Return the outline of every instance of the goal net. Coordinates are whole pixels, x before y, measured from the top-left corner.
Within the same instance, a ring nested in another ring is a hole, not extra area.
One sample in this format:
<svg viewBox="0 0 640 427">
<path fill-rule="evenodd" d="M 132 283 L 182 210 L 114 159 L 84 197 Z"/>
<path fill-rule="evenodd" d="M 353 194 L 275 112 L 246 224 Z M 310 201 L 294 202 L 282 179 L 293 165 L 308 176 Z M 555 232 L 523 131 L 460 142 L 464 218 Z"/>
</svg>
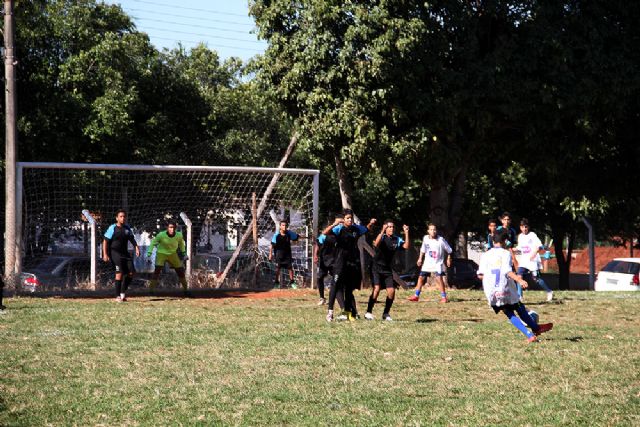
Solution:
<svg viewBox="0 0 640 427">
<path fill-rule="evenodd" d="M 115 220 L 115 212 L 121 208 L 127 210 L 127 222 L 132 228 L 142 255 L 134 259 L 139 285 L 154 270 L 154 255 L 147 257 L 146 253 L 153 236 L 165 229 L 168 218 L 176 220 L 185 237 L 189 234 L 187 271 L 191 288 L 235 287 L 244 288 L 261 288 L 271 286 L 274 280 L 274 266 L 268 259 L 270 242 L 281 220 L 288 220 L 293 231 L 311 237 L 317 232 L 318 170 L 265 168 L 35 163 L 18 163 L 18 182 L 19 232 L 21 283 L 28 290 L 54 291 L 79 288 L 97 289 L 109 286 L 114 274 L 107 264 L 98 261 L 96 283 L 91 283 L 87 268 L 93 250 L 101 258 L 102 235 Z M 297 283 L 312 285 L 313 238 L 297 241 L 292 244 L 293 268 Z M 95 221 L 97 237 L 95 247 L 91 244 L 89 223 L 82 210 L 87 210 Z M 166 270 L 159 285 L 179 287 L 172 272 Z"/>
</svg>

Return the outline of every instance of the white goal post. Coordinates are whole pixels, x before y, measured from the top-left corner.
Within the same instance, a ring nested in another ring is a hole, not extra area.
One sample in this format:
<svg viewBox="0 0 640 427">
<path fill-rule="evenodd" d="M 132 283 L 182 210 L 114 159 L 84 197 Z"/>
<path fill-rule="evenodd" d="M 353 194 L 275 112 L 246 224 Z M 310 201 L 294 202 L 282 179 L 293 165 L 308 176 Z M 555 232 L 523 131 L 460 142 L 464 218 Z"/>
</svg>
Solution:
<svg viewBox="0 0 640 427">
<path fill-rule="evenodd" d="M 164 229 L 167 219 L 175 219 L 187 240 L 188 266 L 191 287 L 263 287 L 273 280 L 273 266 L 268 260 L 269 244 L 278 227 L 273 218 L 289 220 L 291 229 L 310 238 L 295 243 L 293 248 L 294 270 L 297 277 L 315 288 L 316 272 L 311 246 L 318 231 L 319 170 L 215 166 L 185 166 L 19 162 L 16 171 L 16 243 L 17 247 L 16 272 L 29 271 L 47 257 L 83 257 L 90 260 L 91 267 L 86 280 L 103 284 L 108 275 L 99 275 L 100 246 L 105 229 L 113 223 L 117 209 L 127 210 L 129 224 L 141 249 L 141 257 L 134 263 L 137 271 L 149 273 L 153 268 L 153 261 L 144 254 L 152 238 Z"/>
</svg>

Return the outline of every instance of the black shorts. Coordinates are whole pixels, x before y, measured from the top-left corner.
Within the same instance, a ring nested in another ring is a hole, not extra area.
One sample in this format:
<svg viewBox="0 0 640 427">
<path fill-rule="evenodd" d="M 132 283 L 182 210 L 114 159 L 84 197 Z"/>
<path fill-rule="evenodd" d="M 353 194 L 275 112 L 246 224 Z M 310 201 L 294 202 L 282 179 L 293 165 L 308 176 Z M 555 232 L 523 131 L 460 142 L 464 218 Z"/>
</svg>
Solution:
<svg viewBox="0 0 640 427">
<path fill-rule="evenodd" d="M 277 267 L 286 269 L 290 269 L 292 268 L 292 264 L 290 259 L 289 261 L 284 261 L 278 262 L 276 263 Z"/>
<path fill-rule="evenodd" d="M 319 277 L 323 277 L 329 275 L 333 275 L 333 268 L 331 267 L 326 266 L 321 263 L 320 264 L 318 267 L 318 275 Z"/>
<path fill-rule="evenodd" d="M 517 303 L 515 304 L 509 304 L 501 306 L 497 306 L 491 305 L 492 308 L 496 314 L 502 311 L 508 310 L 517 311 L 518 307 L 522 304 L 521 303 Z"/>
<path fill-rule="evenodd" d="M 395 286 L 392 273 L 388 272 L 378 272 L 374 270 L 373 273 L 373 286 L 379 286 L 387 288 L 394 288 Z"/>
<path fill-rule="evenodd" d="M 342 269 L 341 273 L 334 276 L 336 284 L 339 286 L 344 286 L 344 290 L 348 288 L 353 290 L 361 288 L 362 275 L 359 267 L 351 263 L 347 263 Z"/>
<path fill-rule="evenodd" d="M 121 273 L 126 275 L 135 273 L 135 269 L 133 264 L 133 260 L 130 254 L 122 254 L 118 252 L 112 252 L 110 257 L 112 265 L 114 266 L 116 273 Z"/>
<path fill-rule="evenodd" d="M 420 271 L 419 276 L 422 277 L 442 277 L 446 275 L 446 273 L 442 272 L 434 272 Z"/>
<path fill-rule="evenodd" d="M 283 253 L 279 251 L 277 251 L 274 258 L 275 260 L 276 265 L 281 268 L 285 268 L 290 269 L 292 265 L 292 258 L 290 253 Z"/>
</svg>

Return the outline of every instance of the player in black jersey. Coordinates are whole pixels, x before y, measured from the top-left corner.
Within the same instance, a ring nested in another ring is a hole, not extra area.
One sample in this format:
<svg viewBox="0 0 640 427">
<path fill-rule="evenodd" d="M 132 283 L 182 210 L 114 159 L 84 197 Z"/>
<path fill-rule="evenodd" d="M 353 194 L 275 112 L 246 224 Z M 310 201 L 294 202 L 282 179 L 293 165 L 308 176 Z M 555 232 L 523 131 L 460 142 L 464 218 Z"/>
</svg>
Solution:
<svg viewBox="0 0 640 427">
<path fill-rule="evenodd" d="M 135 250 L 136 256 L 140 257 L 140 251 L 134 237 L 133 231 L 126 223 L 126 212 L 121 209 L 116 212 L 116 223 L 112 224 L 107 230 L 104 235 L 103 248 L 103 260 L 106 262 L 111 262 L 115 269 L 116 300 L 120 302 L 126 301 L 126 292 L 135 272 L 133 264 L 133 259 L 128 250 L 128 244 L 131 243 Z M 123 275 L 125 276 L 123 285 Z"/>
<path fill-rule="evenodd" d="M 374 319 L 372 312 L 380 292 L 381 286 L 384 284 L 387 294 L 384 311 L 382 316 L 382 320 L 391 321 L 392 319 L 389 313 L 395 296 L 395 289 L 392 266 L 395 253 L 399 250 L 408 249 L 410 244 L 409 227 L 405 224 L 403 228 L 405 240 L 394 234 L 394 224 L 392 220 L 386 220 L 380 233 L 375 240 L 373 244 L 376 250 L 373 262 L 373 289 L 369 299 L 367 310 L 365 315 L 365 319 L 370 320 Z"/>
<path fill-rule="evenodd" d="M 291 288 L 296 289 L 297 285 L 294 279 L 294 277 L 291 242 L 296 241 L 300 238 L 306 239 L 306 236 L 300 235 L 288 229 L 288 221 L 282 220 L 279 225 L 279 231 L 273 235 L 270 248 L 269 257 L 269 261 L 275 261 L 275 274 L 274 287 L 279 289 L 280 283 L 280 274 L 281 268 L 287 269 L 289 273 L 289 284 Z"/>
<path fill-rule="evenodd" d="M 376 222 L 376 218 L 372 218 L 366 227 L 354 223 L 354 213 L 349 209 L 345 209 L 343 213 L 344 218 L 337 220 L 323 230 L 323 234 L 327 235 L 332 234 L 336 237 L 336 254 L 333 265 L 334 273 L 334 285 L 331 290 L 328 307 L 328 311 L 326 319 L 330 322 L 334 320 L 334 314 L 333 310 L 336 296 L 338 292 L 344 292 L 344 296 L 345 314 L 348 320 L 355 320 L 357 315 L 353 293 L 354 289 L 359 286 L 361 281 L 360 260 L 360 255 L 357 243 L 358 238 L 368 232 Z"/>
<path fill-rule="evenodd" d="M 316 240 L 316 242 L 314 255 L 315 261 L 318 265 L 318 277 L 317 277 L 320 300 L 317 305 L 324 305 L 326 302 L 324 290 L 324 281 L 327 276 L 333 278 L 333 266 L 336 253 L 336 237 L 332 234 L 321 234 Z M 337 298 L 342 310 L 344 307 L 343 298 L 338 294 Z M 335 220 L 343 220 L 343 215 L 339 214 L 335 216 Z"/>
</svg>

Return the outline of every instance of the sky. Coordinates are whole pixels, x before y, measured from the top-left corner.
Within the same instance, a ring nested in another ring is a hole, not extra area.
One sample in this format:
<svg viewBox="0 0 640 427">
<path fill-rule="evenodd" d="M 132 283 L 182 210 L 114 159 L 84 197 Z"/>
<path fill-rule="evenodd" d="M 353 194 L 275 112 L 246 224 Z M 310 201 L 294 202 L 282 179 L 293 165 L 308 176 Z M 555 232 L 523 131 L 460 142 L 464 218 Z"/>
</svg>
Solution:
<svg viewBox="0 0 640 427">
<path fill-rule="evenodd" d="M 135 23 L 139 31 L 147 33 L 152 44 L 160 50 L 164 48 L 173 49 L 180 43 L 186 48 L 190 48 L 203 41 L 212 50 L 216 50 L 223 60 L 232 56 L 240 58 L 244 61 L 258 54 L 263 53 L 266 48 L 266 42 L 258 40 L 253 19 L 248 14 L 248 0 L 104 0 L 109 4 L 119 4 Z"/>
</svg>

